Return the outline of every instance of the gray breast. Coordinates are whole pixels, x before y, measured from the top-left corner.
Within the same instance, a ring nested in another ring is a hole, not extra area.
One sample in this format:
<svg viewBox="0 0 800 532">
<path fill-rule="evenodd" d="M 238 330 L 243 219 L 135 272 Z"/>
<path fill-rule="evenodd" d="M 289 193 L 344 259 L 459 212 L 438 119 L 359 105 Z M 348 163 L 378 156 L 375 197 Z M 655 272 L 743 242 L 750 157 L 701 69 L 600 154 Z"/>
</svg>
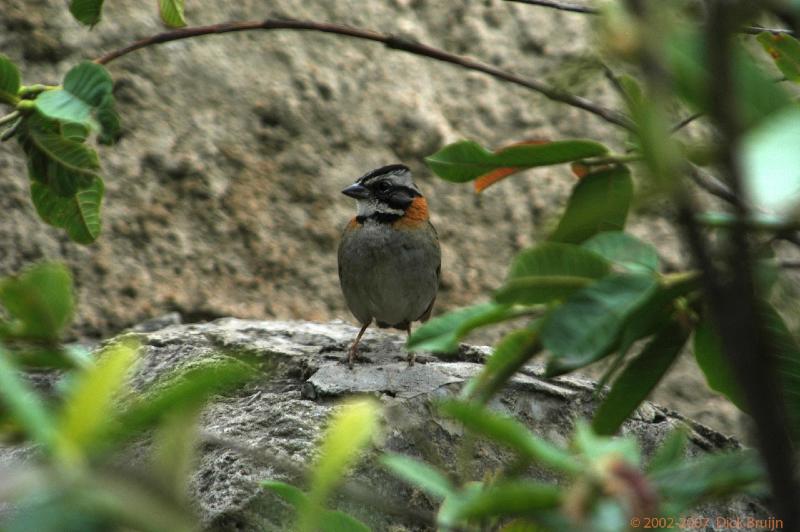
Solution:
<svg viewBox="0 0 800 532">
<path fill-rule="evenodd" d="M 438 286 L 438 271 L 440 263 L 440 250 L 435 231 L 431 225 L 425 230 L 413 230 L 395 229 L 389 225 L 368 220 L 358 230 L 346 232 L 339 247 L 339 273 L 342 290 L 349 308 L 361 324 L 366 323 L 374 319 L 382 324 L 404 328 L 406 324 L 421 318 L 434 299 Z"/>
</svg>

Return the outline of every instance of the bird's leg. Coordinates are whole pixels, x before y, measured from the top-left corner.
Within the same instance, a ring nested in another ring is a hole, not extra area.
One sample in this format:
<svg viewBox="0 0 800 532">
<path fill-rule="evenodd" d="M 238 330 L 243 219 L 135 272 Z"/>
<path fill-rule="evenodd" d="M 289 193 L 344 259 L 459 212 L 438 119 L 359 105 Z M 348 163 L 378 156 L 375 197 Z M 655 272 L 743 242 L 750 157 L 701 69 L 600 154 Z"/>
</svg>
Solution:
<svg viewBox="0 0 800 532">
<path fill-rule="evenodd" d="M 358 345 L 360 341 L 363 334 L 370 324 L 372 322 L 368 322 L 363 324 L 354 342 L 350 348 L 348 352 L 348 365 L 350 369 L 353 369 L 353 363 L 357 356 L 358 349 Z"/>
<path fill-rule="evenodd" d="M 415 353 L 411 351 L 409 351 L 407 357 L 408 365 L 410 366 L 414 366 L 415 362 Z M 411 333 L 411 325 L 410 322 L 407 326 L 406 330 L 407 334 L 407 343 Z"/>
</svg>

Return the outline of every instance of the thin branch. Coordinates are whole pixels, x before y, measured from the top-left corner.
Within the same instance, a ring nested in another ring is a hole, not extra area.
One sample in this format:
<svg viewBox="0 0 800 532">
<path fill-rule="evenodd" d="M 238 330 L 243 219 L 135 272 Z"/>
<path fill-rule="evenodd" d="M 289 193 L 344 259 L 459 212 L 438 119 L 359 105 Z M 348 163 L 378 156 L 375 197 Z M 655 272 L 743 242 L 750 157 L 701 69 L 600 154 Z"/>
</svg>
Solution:
<svg viewBox="0 0 800 532">
<path fill-rule="evenodd" d="M 553 87 L 534 79 L 525 78 L 514 73 L 503 70 L 495 66 L 396 36 L 343 25 L 311 21 L 289 20 L 267 20 L 261 21 L 249 21 L 229 22 L 205 26 L 183 28 L 154 35 L 137 41 L 127 46 L 105 54 L 94 60 L 99 64 L 107 64 L 116 59 L 139 49 L 158 44 L 205 35 L 257 30 L 281 30 L 313 31 L 341 35 L 381 43 L 388 48 L 398 50 L 452 64 L 471 70 L 482 72 L 498 79 L 528 88 L 552 100 L 578 108 L 598 116 L 608 122 L 629 130 L 633 128 L 630 120 L 620 112 L 603 107 L 584 98 Z"/>
<path fill-rule="evenodd" d="M 545 7 L 562 11 L 594 15 L 601 14 L 598 9 L 587 6 L 565 3 L 552 0 L 506 0 L 506 1 L 538 6 Z"/>
<path fill-rule="evenodd" d="M 508 2 L 520 3 L 548 8 L 566 12 L 570 12 L 591 15 L 601 15 L 601 10 L 593 7 L 562 2 L 554 0 L 504 0 Z M 746 25 L 737 30 L 741 33 L 752 35 L 756 35 L 763 32 L 769 32 L 777 34 L 787 34 L 791 35 L 795 33 L 792 29 L 782 28 L 768 28 L 756 25 Z"/>
<path fill-rule="evenodd" d="M 13 111 L 7 115 L 0 117 L 0 126 L 2 126 L 8 123 L 15 121 L 20 115 L 21 114 L 17 111 Z"/>
<path fill-rule="evenodd" d="M 737 197 L 723 184 L 711 176 L 704 173 L 694 165 L 690 165 L 688 173 L 690 179 L 699 187 L 708 193 L 725 201 L 733 205 L 739 202 Z"/>
<path fill-rule="evenodd" d="M 800 260 L 781 259 L 777 261 L 777 267 L 785 269 L 800 269 Z"/>
<path fill-rule="evenodd" d="M 691 115 L 681 120 L 674 125 L 670 129 L 670 133 L 674 134 L 688 125 L 694 121 L 704 116 L 704 113 L 700 112 Z"/>
</svg>

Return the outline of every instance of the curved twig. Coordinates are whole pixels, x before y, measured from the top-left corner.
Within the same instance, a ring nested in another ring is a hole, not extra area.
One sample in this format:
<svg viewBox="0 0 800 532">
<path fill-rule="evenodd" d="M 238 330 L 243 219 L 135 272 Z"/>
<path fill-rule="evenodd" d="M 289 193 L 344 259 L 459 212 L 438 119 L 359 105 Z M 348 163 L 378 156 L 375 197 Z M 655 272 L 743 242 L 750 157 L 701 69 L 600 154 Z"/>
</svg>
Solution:
<svg viewBox="0 0 800 532">
<path fill-rule="evenodd" d="M 141 39 L 125 47 L 107 53 L 94 60 L 99 64 L 107 64 L 116 59 L 139 49 L 162 43 L 205 35 L 254 30 L 276 30 L 283 29 L 329 33 L 382 43 L 388 48 L 403 51 L 459 66 L 471 70 L 482 72 L 496 78 L 533 90 L 549 99 L 575 107 L 596 115 L 608 122 L 629 130 L 633 127 L 629 119 L 622 113 L 601 106 L 584 98 L 550 86 L 537 80 L 523 77 L 482 62 L 396 36 L 338 24 L 296 20 L 267 20 L 261 21 L 249 21 L 229 22 L 205 26 L 190 27 L 169 31 Z"/>
</svg>

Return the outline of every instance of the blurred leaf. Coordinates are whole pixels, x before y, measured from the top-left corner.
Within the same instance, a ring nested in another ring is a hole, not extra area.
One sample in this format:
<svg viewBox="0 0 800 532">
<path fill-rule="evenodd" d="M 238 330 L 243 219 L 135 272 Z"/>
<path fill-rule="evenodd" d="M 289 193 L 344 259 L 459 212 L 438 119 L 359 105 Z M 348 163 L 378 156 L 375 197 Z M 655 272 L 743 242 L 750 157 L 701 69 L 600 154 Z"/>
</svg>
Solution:
<svg viewBox="0 0 800 532">
<path fill-rule="evenodd" d="M 756 39 L 773 59 L 776 65 L 787 79 L 794 82 L 800 82 L 800 42 L 790 35 L 782 34 L 774 34 L 767 32 L 763 32 L 756 37 Z"/>
<path fill-rule="evenodd" d="M 682 426 L 670 432 L 655 452 L 647 466 L 648 473 L 654 473 L 674 467 L 684 460 L 688 439 L 687 430 Z"/>
<path fill-rule="evenodd" d="M 28 166 L 29 176 L 32 181 L 46 185 L 59 196 L 70 197 L 80 190 L 91 186 L 94 181 L 99 178 L 98 172 L 100 167 L 97 153 L 83 143 L 61 136 L 61 132 L 55 123 L 49 122 L 33 114 L 25 120 L 19 129 L 18 139 L 28 158 Z M 71 127 L 66 130 L 74 137 L 77 128 Z"/>
<path fill-rule="evenodd" d="M 298 530 L 310 532 L 315 531 L 322 518 L 322 509 L 330 493 L 357 459 L 361 451 L 370 441 L 378 426 L 379 410 L 376 404 L 368 400 L 359 400 L 344 404 L 332 417 L 320 447 L 319 457 L 312 471 L 310 483 L 309 503 L 298 517 Z"/>
<path fill-rule="evenodd" d="M 408 340 L 407 348 L 412 351 L 424 350 L 442 353 L 449 353 L 457 350 L 459 340 L 476 328 L 504 321 L 520 315 L 508 305 L 501 305 L 494 303 L 483 303 L 468 307 L 462 308 L 431 319 L 413 332 Z"/>
<path fill-rule="evenodd" d="M 512 263 L 508 282 L 495 293 L 495 299 L 501 303 L 511 303 L 530 304 L 547 303 L 553 299 L 562 298 L 604 276 L 609 272 L 609 266 L 607 262 L 594 253 L 573 245 L 551 242 L 547 242 L 523 251 L 517 255 Z"/>
<path fill-rule="evenodd" d="M 485 487 L 479 491 L 469 491 L 457 497 L 453 497 L 447 501 L 447 508 L 443 504 L 441 513 L 446 515 L 443 520 L 447 523 L 472 520 L 480 520 L 492 517 L 536 516 L 544 510 L 558 507 L 562 501 L 562 492 L 559 486 L 552 484 L 547 484 L 531 480 L 505 480 Z"/>
<path fill-rule="evenodd" d="M 637 274 L 612 274 L 575 293 L 562 305 L 551 312 L 542 327 L 541 340 L 544 346 L 552 355 L 547 368 L 547 375 L 556 375 L 584 366 L 600 359 L 614 350 L 621 331 L 628 317 L 649 298 L 658 286 L 656 281 L 651 275 Z"/>
<path fill-rule="evenodd" d="M 380 458 L 382 463 L 397 476 L 412 485 L 419 488 L 434 497 L 441 498 L 447 497 L 455 492 L 455 489 L 447 478 L 437 470 L 426 463 L 413 458 L 398 454 L 386 454 Z"/>
<path fill-rule="evenodd" d="M 629 169 L 623 165 L 611 168 L 591 173 L 582 179 L 575 185 L 564 212 L 555 231 L 548 239 L 552 241 L 578 244 L 598 233 L 604 231 L 623 230 L 633 195 L 633 185 Z"/>
<path fill-rule="evenodd" d="M 17 66 L 4 54 L 0 54 L 0 101 L 14 106 L 18 100 L 17 94 L 20 87 L 20 74 Z"/>
<path fill-rule="evenodd" d="M 679 33 L 665 40 L 668 63 L 675 82 L 677 94 L 691 105 L 697 112 L 708 112 L 713 95 L 709 92 L 711 87 L 707 53 L 704 36 L 681 29 Z M 762 70 L 737 41 L 734 52 L 733 76 L 735 85 L 730 89 L 736 96 L 735 100 L 740 107 L 738 115 L 744 122 L 743 127 L 749 128 L 778 110 L 792 104 L 789 94 L 780 84 L 776 84 L 763 69 Z"/>
<path fill-rule="evenodd" d="M 483 178 L 482 189 L 501 178 L 515 172 L 534 167 L 552 165 L 605 154 L 607 150 L 603 145 L 587 140 L 570 140 L 549 142 L 544 144 L 539 141 L 528 141 L 509 146 L 493 153 L 474 142 L 464 140 L 449 145 L 425 159 L 430 169 L 440 177 L 449 181 L 461 183 Z"/>
<path fill-rule="evenodd" d="M 184 409 L 177 409 L 168 413 L 165 419 L 154 435 L 152 460 L 154 473 L 167 491 L 178 501 L 188 502 L 189 496 L 187 492 L 194 463 L 196 446 L 198 442 L 197 425 L 199 421 L 200 408 L 195 407 Z"/>
<path fill-rule="evenodd" d="M 462 396 L 467 397 L 471 396 L 480 402 L 486 402 L 526 363 L 541 350 L 539 339 L 539 330 L 540 322 L 536 321 L 526 328 L 514 331 L 508 334 L 495 345 L 493 353 L 486 362 L 482 371 L 465 386 L 462 392 Z"/>
<path fill-rule="evenodd" d="M 89 61 L 83 61 L 68 71 L 64 78 L 63 89 L 49 90 L 42 93 L 35 100 L 36 108 L 44 115 L 52 119 L 80 123 L 97 130 L 98 125 L 92 115 L 95 110 L 105 103 L 113 88 L 113 81 L 107 70 L 102 65 Z"/>
<path fill-rule="evenodd" d="M 319 532 L 370 532 L 370 528 L 358 520 L 349 515 L 339 511 L 332 510 L 324 511 L 319 527 Z M 264 481 L 261 486 L 275 493 L 293 506 L 299 512 L 308 502 L 306 495 L 299 489 L 291 485 L 277 481 Z"/>
<path fill-rule="evenodd" d="M 713 390 L 722 394 L 744 412 L 748 411 L 740 389 L 722 349 L 721 341 L 708 319 L 703 319 L 696 328 L 694 337 L 693 348 L 695 358 L 706 379 L 708 386 Z"/>
<path fill-rule="evenodd" d="M 69 9 L 74 18 L 85 25 L 92 26 L 98 23 L 101 17 L 103 4 L 104 0 L 71 0 Z"/>
<path fill-rule="evenodd" d="M 207 361 L 198 366 L 174 374 L 153 386 L 150 391 L 143 394 L 137 394 L 118 416 L 115 428 L 107 440 L 111 442 L 135 436 L 161 422 L 170 412 L 191 409 L 203 405 L 212 396 L 230 390 L 254 378 L 259 375 L 253 368 L 237 359 L 218 361 Z"/>
<path fill-rule="evenodd" d="M 63 197 L 51 191 L 49 187 L 37 182 L 31 182 L 31 195 L 38 214 L 46 223 L 66 230 L 69 236 L 73 241 L 84 244 L 88 244 L 94 241 L 99 235 L 101 230 L 100 211 L 104 189 L 103 181 L 99 178 L 95 178 L 89 187 L 79 191 L 72 197 Z"/>
<path fill-rule="evenodd" d="M 659 257 L 654 247 L 625 232 L 610 231 L 600 233 L 583 243 L 583 247 L 592 251 L 607 260 L 629 271 L 657 272 L 659 267 Z"/>
<path fill-rule="evenodd" d="M 795 441 L 800 441 L 800 347 L 781 316 L 773 306 L 766 302 L 762 302 L 761 310 L 764 324 L 769 335 L 770 353 L 773 355 L 788 416 L 788 420 Z"/>
<path fill-rule="evenodd" d="M 672 364 L 676 360 L 688 338 L 690 329 L 677 321 L 669 321 L 626 367 L 614 383 L 611 390 L 596 411 L 593 421 L 593 428 L 596 433 L 602 435 L 610 435 L 615 433 L 621 425 L 646 398 L 655 387 Z"/>
<path fill-rule="evenodd" d="M 762 487 L 765 475 L 757 453 L 751 450 L 703 455 L 697 459 L 679 461 L 674 466 L 651 473 L 649 477 L 661 495 L 680 511 L 684 511 L 706 500 Z"/>
<path fill-rule="evenodd" d="M 276 494 L 296 508 L 298 508 L 307 502 L 307 498 L 303 491 L 294 486 L 284 482 L 272 480 L 262 481 L 260 485 Z"/>
<path fill-rule="evenodd" d="M 636 467 L 640 464 L 641 456 L 636 439 L 631 436 L 617 437 L 612 437 L 595 434 L 588 424 L 580 420 L 576 424 L 574 440 L 574 447 L 589 460 L 590 464 L 597 466 L 606 467 L 610 459 L 619 460 Z"/>
<path fill-rule="evenodd" d="M 169 27 L 177 28 L 186 26 L 186 22 L 184 16 L 184 0 L 159 0 L 159 8 L 162 21 Z"/>
<path fill-rule="evenodd" d="M 59 436 L 65 458 L 71 458 L 94 444 L 96 439 L 104 433 L 105 429 L 113 418 L 117 402 L 126 390 L 127 380 L 138 355 L 138 346 L 129 341 L 121 341 L 104 348 L 100 353 L 94 366 L 82 372 L 64 401 L 59 418 Z"/>
<path fill-rule="evenodd" d="M 20 338 L 53 342 L 59 338 L 64 328 L 72 318 L 73 308 L 72 280 L 69 272 L 63 265 L 56 263 L 44 263 L 29 268 L 18 276 L 0 279 L 0 303 L 6 309 L 12 320 L 6 333 Z"/>
<path fill-rule="evenodd" d="M 756 128 L 746 133 L 742 140 L 741 149 L 742 164 L 745 184 L 750 198 L 755 206 L 781 217 L 790 215 L 800 202 L 800 152 L 786 147 L 800 144 L 800 110 L 796 106 L 792 106 L 767 118 Z"/>
<path fill-rule="evenodd" d="M 543 532 L 548 529 L 541 527 L 535 523 L 522 520 L 515 520 L 500 528 L 499 532 Z"/>
<path fill-rule="evenodd" d="M 43 403 L 37 395 L 25 382 L 12 362 L 9 353 L 0 345 L 0 403 L 7 408 L 13 420 L 22 427 L 32 440 L 48 449 L 52 449 L 55 436 L 55 425 Z"/>
<path fill-rule="evenodd" d="M 506 446 L 517 452 L 520 456 L 547 466 L 557 471 L 573 474 L 579 473 L 582 468 L 581 464 L 568 453 L 549 443 L 535 436 L 522 424 L 512 418 L 501 416 L 475 403 L 456 401 L 448 401 L 440 404 L 440 409 L 443 413 L 460 421 L 468 430 L 484 436 L 492 441 Z"/>
</svg>

